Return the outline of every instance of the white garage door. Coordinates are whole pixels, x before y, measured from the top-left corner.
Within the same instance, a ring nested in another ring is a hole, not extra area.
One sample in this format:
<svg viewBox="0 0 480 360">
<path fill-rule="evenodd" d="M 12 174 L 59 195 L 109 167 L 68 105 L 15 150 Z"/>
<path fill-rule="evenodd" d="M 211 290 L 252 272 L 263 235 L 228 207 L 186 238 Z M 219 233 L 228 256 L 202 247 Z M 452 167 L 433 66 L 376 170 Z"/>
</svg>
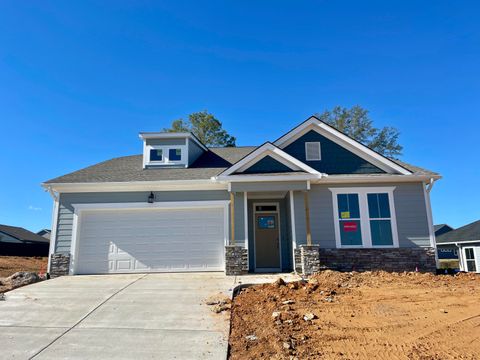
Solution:
<svg viewBox="0 0 480 360">
<path fill-rule="evenodd" d="M 201 271 L 224 271 L 224 208 L 196 208 L 189 209 L 95 210 L 83 211 L 79 217 L 76 261 L 75 274 L 85 274 L 148 272 Z"/>
</svg>

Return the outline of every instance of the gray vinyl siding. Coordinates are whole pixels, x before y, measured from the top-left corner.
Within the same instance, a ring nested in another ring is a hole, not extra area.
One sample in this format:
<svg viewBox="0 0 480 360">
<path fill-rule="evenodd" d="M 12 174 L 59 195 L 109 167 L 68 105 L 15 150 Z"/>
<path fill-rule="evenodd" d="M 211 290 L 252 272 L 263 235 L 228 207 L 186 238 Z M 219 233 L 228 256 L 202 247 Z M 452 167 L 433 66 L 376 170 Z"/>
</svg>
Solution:
<svg viewBox="0 0 480 360">
<path fill-rule="evenodd" d="M 384 171 L 334 142 L 316 132 L 311 130 L 295 141 L 284 148 L 285 152 L 310 166 L 320 172 L 330 174 L 357 174 L 380 173 L 384 173 Z M 321 161 L 307 161 L 305 151 L 305 142 L 320 142 L 321 152 Z"/>
<path fill-rule="evenodd" d="M 235 191 L 248 192 L 266 192 L 277 191 L 300 190 L 307 190 L 307 181 L 292 181 L 288 182 L 284 181 L 277 181 L 275 182 L 237 182 L 231 183 L 231 190 L 237 192 Z"/>
<path fill-rule="evenodd" d="M 420 182 L 416 184 L 412 184 L 398 185 L 394 191 L 394 197 L 398 230 L 399 242 L 401 247 L 430 246 L 430 241 L 428 219 L 423 186 Z"/>
<path fill-rule="evenodd" d="M 244 217 L 245 219 L 244 212 L 244 192 L 239 192 L 235 194 L 234 202 L 235 214 L 235 241 L 237 245 L 245 246 L 245 224 Z M 229 231 L 231 231 L 231 225 L 229 221 Z M 229 232 L 229 237 L 231 236 Z"/>
<path fill-rule="evenodd" d="M 197 143 L 190 139 L 188 139 L 188 164 L 189 166 L 195 162 L 203 153 L 204 151 Z"/>
<path fill-rule="evenodd" d="M 285 165 L 276 160 L 270 156 L 266 156 L 242 172 L 240 173 L 249 174 L 270 173 L 293 172 L 293 170 Z"/>
<path fill-rule="evenodd" d="M 332 194 L 329 188 L 338 187 L 369 187 L 395 186 L 394 194 L 394 203 L 396 215 L 399 244 L 400 247 L 407 247 L 430 246 L 429 227 L 423 187 L 422 183 L 413 183 L 409 184 L 398 184 L 364 185 L 359 184 L 351 185 L 344 184 L 336 186 L 330 185 L 312 185 L 309 195 L 311 228 L 312 238 L 313 243 L 318 244 L 323 248 L 336 248 L 335 235 L 335 227 L 333 211 L 333 201 Z M 295 206 L 295 215 L 296 235 L 297 245 L 306 244 L 306 233 L 305 214 L 303 193 L 299 192 L 294 192 Z"/>
<path fill-rule="evenodd" d="M 109 193 L 66 193 L 60 194 L 59 203 L 59 211 L 56 238 L 55 252 L 64 253 L 69 253 L 72 239 L 73 216 L 74 210 L 72 204 L 109 203 L 146 202 L 150 192 L 113 192 Z M 172 191 L 154 192 L 155 196 L 157 202 L 185 201 L 202 201 L 229 200 L 229 192 L 222 190 L 212 190 L 208 191 Z"/>
<path fill-rule="evenodd" d="M 288 198 L 288 194 L 287 197 L 282 199 L 248 199 L 248 225 L 249 269 L 254 271 L 255 267 L 254 258 L 255 243 L 254 236 L 254 228 L 255 230 L 253 203 L 271 202 L 278 202 L 280 207 L 280 217 L 281 247 L 282 267 L 282 271 L 290 271 L 292 268 L 292 248 L 290 232 L 287 220 L 288 214 L 286 205 Z"/>
<path fill-rule="evenodd" d="M 165 146 L 185 145 L 186 143 L 186 138 L 167 138 L 165 139 L 146 139 L 146 145 Z"/>
</svg>

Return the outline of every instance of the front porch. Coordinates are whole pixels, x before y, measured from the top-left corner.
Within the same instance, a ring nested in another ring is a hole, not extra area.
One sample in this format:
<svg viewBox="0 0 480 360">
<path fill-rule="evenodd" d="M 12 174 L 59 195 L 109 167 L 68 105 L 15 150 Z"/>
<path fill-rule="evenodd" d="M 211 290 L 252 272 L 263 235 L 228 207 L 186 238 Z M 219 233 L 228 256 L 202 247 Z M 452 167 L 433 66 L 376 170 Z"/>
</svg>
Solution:
<svg viewBox="0 0 480 360">
<path fill-rule="evenodd" d="M 226 247 L 225 259 L 227 275 L 237 275 L 249 273 L 281 273 L 295 272 L 306 274 L 318 271 L 319 265 L 319 247 L 311 244 L 309 194 L 310 185 L 308 181 L 283 181 L 268 183 L 230 183 L 229 242 Z"/>
</svg>

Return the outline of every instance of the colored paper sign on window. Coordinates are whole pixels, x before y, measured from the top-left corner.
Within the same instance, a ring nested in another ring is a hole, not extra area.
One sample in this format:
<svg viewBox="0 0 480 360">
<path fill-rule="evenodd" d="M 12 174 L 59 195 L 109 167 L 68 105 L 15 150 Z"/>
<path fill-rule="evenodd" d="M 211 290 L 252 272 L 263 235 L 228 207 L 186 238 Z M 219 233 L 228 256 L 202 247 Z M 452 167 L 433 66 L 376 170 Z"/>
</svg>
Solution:
<svg viewBox="0 0 480 360">
<path fill-rule="evenodd" d="M 261 229 L 274 229 L 275 227 L 275 217 L 273 216 L 262 216 L 258 218 L 258 228 Z"/>
<path fill-rule="evenodd" d="M 345 211 L 341 212 L 341 218 L 344 219 L 349 219 L 350 217 L 350 212 L 348 211 Z"/>
<path fill-rule="evenodd" d="M 343 227 L 343 231 L 346 232 L 356 232 L 358 229 L 357 223 L 355 222 L 342 222 Z"/>
</svg>

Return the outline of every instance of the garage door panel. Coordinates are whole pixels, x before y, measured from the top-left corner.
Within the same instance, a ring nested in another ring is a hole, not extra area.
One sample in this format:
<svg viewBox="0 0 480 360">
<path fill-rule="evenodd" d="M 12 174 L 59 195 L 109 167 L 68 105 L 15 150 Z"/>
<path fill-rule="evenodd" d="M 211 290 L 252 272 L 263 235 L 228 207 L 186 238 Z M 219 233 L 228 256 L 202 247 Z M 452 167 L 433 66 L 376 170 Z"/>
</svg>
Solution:
<svg viewBox="0 0 480 360">
<path fill-rule="evenodd" d="M 198 208 L 196 209 L 179 209 L 113 210 L 104 210 L 84 211 L 79 222 L 79 239 L 77 264 L 76 273 L 100 273 L 166 271 L 186 271 L 223 270 L 224 236 L 224 208 Z"/>
</svg>

